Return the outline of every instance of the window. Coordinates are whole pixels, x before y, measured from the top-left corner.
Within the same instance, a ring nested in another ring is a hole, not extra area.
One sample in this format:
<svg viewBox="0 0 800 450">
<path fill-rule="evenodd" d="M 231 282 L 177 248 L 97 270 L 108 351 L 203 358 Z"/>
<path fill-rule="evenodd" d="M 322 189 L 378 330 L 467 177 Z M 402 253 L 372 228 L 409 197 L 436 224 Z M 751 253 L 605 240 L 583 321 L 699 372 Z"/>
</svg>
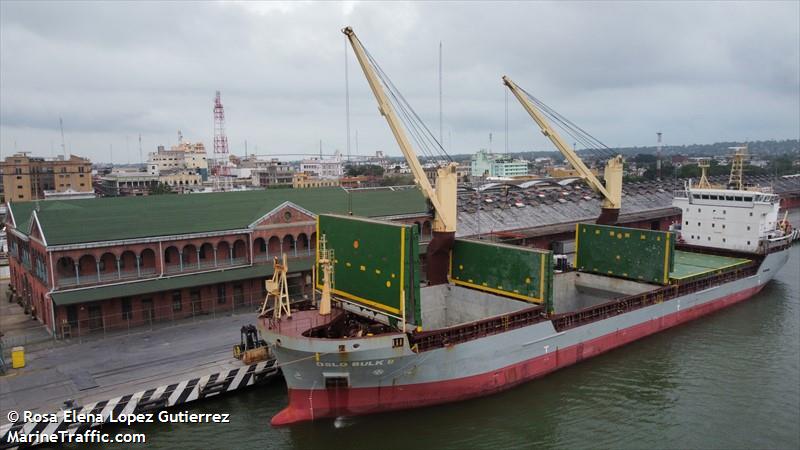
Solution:
<svg viewBox="0 0 800 450">
<path fill-rule="evenodd" d="M 701 208 L 698 208 L 698 213 L 701 212 Z"/>
<path fill-rule="evenodd" d="M 751 241 L 747 241 L 747 244 L 748 246 L 751 245 Z"/>
<path fill-rule="evenodd" d="M 697 224 L 699 228 L 701 226 L 701 222 L 699 222 Z"/>
<path fill-rule="evenodd" d="M 23 178 L 21 176 L 17 176 L 16 178 L 17 180 L 21 180 Z"/>
<path fill-rule="evenodd" d="M 751 227 L 749 226 L 747 226 L 747 231 L 750 231 Z"/>
<path fill-rule="evenodd" d="M 724 224 L 722 224 L 722 228 L 725 229 L 726 227 L 726 225 Z"/>
<path fill-rule="evenodd" d="M 226 302 L 226 292 L 225 285 L 220 283 L 217 287 L 217 298 L 218 304 L 225 304 Z"/>
<path fill-rule="evenodd" d="M 753 197 L 744 197 L 743 200 L 747 202 L 749 202 L 753 200 Z"/>
<path fill-rule="evenodd" d="M 714 225 L 713 221 L 711 227 L 714 228 L 715 228 L 715 223 Z"/>
<path fill-rule="evenodd" d="M 172 310 L 175 311 L 181 311 L 182 309 L 182 300 L 181 291 L 173 291 L 172 296 Z"/>
<path fill-rule="evenodd" d="M 18 189 L 23 189 L 23 186 L 22 185 L 18 185 L 17 188 Z"/>
<path fill-rule="evenodd" d="M 235 305 L 244 305 L 245 303 L 245 299 L 243 290 L 243 286 L 240 284 L 235 284 L 233 287 L 233 298 Z"/>
<path fill-rule="evenodd" d="M 130 297 L 125 297 L 121 299 L 122 315 L 122 320 L 131 320 L 133 317 L 132 310 L 132 306 Z"/>
<path fill-rule="evenodd" d="M 753 215 L 752 211 L 751 213 L 750 211 L 749 216 L 752 217 Z"/>
<path fill-rule="evenodd" d="M 685 221 L 685 225 L 687 225 L 688 227 L 689 222 L 687 221 L 689 220 Z"/>
<path fill-rule="evenodd" d="M 709 242 L 711 239 L 710 235 L 707 239 Z"/>
<path fill-rule="evenodd" d="M 740 196 L 736 196 L 735 198 L 734 196 L 735 201 L 741 201 L 744 199 Z"/>
<path fill-rule="evenodd" d="M 726 238 L 724 238 L 722 239 L 723 243 L 726 242 Z"/>
</svg>

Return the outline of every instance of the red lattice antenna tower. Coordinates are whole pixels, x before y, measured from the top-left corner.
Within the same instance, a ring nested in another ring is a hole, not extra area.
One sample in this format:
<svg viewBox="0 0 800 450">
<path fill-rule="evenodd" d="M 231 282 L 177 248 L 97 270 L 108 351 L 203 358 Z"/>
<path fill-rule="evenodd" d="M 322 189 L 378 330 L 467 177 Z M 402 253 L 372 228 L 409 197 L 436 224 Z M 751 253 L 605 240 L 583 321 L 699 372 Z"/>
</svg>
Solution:
<svg viewBox="0 0 800 450">
<path fill-rule="evenodd" d="M 215 189 L 226 189 L 229 182 L 229 153 L 227 137 L 225 131 L 225 126 L 224 109 L 222 104 L 220 91 L 216 91 L 214 110 L 214 169 L 213 167 Z"/>
</svg>

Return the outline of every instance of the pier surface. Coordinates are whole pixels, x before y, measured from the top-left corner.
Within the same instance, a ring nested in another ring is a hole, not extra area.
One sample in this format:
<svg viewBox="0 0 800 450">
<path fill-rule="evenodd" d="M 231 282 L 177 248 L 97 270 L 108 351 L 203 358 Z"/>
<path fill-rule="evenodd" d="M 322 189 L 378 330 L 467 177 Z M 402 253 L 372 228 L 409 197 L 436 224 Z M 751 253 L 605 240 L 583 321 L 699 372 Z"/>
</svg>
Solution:
<svg viewBox="0 0 800 450">
<path fill-rule="evenodd" d="M 232 347 L 240 341 L 240 327 L 254 322 L 254 314 L 237 315 L 171 325 L 167 327 L 145 330 L 78 343 L 40 342 L 26 347 L 26 366 L 22 369 L 10 369 L 6 375 L 0 377 L 0 426 L 8 424 L 6 416 L 9 410 L 49 413 L 61 410 L 64 400 L 73 399 L 77 407 L 166 385 L 246 367 L 232 356 Z M 16 305 L 6 305 L 4 299 L 3 309 L 14 308 L 21 309 Z"/>
</svg>

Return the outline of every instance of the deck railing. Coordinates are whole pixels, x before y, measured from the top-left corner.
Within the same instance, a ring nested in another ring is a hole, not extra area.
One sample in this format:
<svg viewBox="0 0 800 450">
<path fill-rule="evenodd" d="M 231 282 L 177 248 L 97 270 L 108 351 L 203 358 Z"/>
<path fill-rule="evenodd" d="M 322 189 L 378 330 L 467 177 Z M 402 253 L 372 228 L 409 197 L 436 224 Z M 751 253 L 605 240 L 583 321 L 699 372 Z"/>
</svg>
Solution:
<svg viewBox="0 0 800 450">
<path fill-rule="evenodd" d="M 680 284 L 669 285 L 646 293 L 627 296 L 610 302 L 576 311 L 552 316 L 553 325 L 558 332 L 635 310 L 641 308 L 720 285 L 732 281 L 755 275 L 759 267 L 758 262 L 751 262 L 749 265 L 706 278 L 695 280 Z"/>
</svg>

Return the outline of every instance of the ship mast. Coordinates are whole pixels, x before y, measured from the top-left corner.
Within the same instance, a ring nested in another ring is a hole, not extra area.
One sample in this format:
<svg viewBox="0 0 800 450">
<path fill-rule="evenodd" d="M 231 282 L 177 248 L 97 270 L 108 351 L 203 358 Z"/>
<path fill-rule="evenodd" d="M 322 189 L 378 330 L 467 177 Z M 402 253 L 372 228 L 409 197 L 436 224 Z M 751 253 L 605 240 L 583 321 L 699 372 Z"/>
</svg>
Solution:
<svg viewBox="0 0 800 450">
<path fill-rule="evenodd" d="M 744 161 L 747 155 L 747 146 L 746 146 L 730 147 L 734 152 L 733 158 L 731 164 L 731 171 L 728 184 L 729 188 L 744 190 L 743 177 L 743 171 Z"/>
<path fill-rule="evenodd" d="M 697 186 L 698 189 L 708 189 L 713 188 L 707 178 L 707 170 L 710 165 L 710 161 L 706 158 L 702 159 L 698 160 L 698 166 L 701 171 L 701 176 Z"/>
</svg>

